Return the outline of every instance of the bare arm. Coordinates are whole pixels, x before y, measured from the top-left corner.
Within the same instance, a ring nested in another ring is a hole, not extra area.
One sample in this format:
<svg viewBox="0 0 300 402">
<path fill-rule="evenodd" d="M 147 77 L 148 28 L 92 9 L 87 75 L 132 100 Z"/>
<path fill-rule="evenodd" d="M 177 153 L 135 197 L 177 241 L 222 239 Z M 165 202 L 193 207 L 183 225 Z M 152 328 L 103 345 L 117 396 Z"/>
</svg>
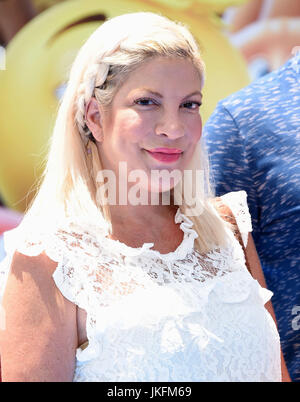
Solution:
<svg viewBox="0 0 300 402">
<path fill-rule="evenodd" d="M 2 376 L 3 381 L 41 382 L 60 381 L 72 381 L 75 363 L 75 354 L 77 345 L 76 306 L 64 298 L 55 285 L 52 275 L 56 267 L 56 263 L 51 260 L 44 254 L 34 257 L 29 257 L 16 252 L 13 258 L 11 269 L 2 303 L 6 318 L 5 326 L 0 335 L 0 345 Z"/>
<path fill-rule="evenodd" d="M 263 3 L 263 0 L 251 0 L 253 1 L 249 1 L 242 5 L 238 7 L 234 15 L 231 28 L 232 32 L 236 32 L 242 29 L 246 26 L 249 25 L 257 20 L 259 16 Z"/>
<path fill-rule="evenodd" d="M 249 233 L 247 246 L 246 249 L 246 257 L 251 270 L 253 276 L 259 283 L 262 287 L 267 288 L 264 276 L 254 242 L 251 234 Z M 281 358 L 282 380 L 284 382 L 289 382 L 291 381 L 284 359 L 282 352 L 281 353 Z M 268 311 L 274 320 L 277 327 L 277 324 L 275 314 L 272 305 L 271 301 L 268 301 L 265 306 Z"/>
</svg>

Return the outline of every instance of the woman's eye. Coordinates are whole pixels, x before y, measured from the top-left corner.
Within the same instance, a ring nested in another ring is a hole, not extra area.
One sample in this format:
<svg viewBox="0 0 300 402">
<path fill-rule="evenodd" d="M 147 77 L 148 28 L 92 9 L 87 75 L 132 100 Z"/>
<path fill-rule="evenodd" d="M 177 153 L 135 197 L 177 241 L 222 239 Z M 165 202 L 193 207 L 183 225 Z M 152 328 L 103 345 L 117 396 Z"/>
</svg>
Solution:
<svg viewBox="0 0 300 402">
<path fill-rule="evenodd" d="M 136 100 L 135 99 L 134 103 L 139 105 L 146 106 L 157 105 L 157 103 L 153 100 L 149 98 L 141 98 Z"/>
<path fill-rule="evenodd" d="M 194 110 L 199 109 L 199 108 L 202 104 L 203 103 L 192 101 L 188 102 L 185 102 L 182 106 L 188 109 Z"/>
</svg>

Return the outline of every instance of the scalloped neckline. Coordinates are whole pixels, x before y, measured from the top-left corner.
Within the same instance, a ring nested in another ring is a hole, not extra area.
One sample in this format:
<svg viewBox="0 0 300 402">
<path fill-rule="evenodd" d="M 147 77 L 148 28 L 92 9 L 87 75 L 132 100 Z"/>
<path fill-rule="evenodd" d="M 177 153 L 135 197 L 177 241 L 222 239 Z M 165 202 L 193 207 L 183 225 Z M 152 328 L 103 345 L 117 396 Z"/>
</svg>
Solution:
<svg viewBox="0 0 300 402">
<path fill-rule="evenodd" d="M 112 239 L 105 236 L 105 240 L 110 246 L 111 244 L 113 250 L 127 257 L 131 257 L 136 256 L 143 254 L 153 257 L 159 258 L 166 261 L 171 261 L 176 260 L 183 259 L 193 250 L 194 244 L 194 240 L 199 236 L 193 228 L 193 222 L 182 213 L 179 208 L 178 208 L 174 219 L 175 223 L 180 223 L 180 228 L 184 235 L 183 239 L 176 249 L 168 253 L 161 253 L 157 250 L 153 249 L 154 243 L 145 243 L 140 247 L 132 247 L 118 240 Z"/>
</svg>

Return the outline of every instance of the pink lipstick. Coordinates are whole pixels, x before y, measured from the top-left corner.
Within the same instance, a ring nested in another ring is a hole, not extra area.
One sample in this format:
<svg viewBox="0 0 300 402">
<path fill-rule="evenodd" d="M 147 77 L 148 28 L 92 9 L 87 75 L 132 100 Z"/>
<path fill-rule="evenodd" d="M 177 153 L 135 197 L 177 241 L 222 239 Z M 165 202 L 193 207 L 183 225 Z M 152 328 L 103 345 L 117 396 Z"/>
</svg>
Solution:
<svg viewBox="0 0 300 402">
<path fill-rule="evenodd" d="M 146 150 L 148 154 L 149 154 L 155 159 L 161 162 L 165 162 L 168 163 L 177 161 L 180 157 L 183 151 L 179 149 L 173 148 L 156 148 L 154 149 Z"/>
</svg>

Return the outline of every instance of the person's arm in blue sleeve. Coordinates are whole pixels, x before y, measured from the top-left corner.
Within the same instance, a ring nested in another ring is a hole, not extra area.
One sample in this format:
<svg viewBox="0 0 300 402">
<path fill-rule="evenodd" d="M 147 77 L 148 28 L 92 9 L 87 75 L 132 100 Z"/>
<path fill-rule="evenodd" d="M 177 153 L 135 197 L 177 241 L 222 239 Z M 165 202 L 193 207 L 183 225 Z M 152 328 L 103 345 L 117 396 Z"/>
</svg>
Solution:
<svg viewBox="0 0 300 402">
<path fill-rule="evenodd" d="M 259 208 L 255 187 L 253 183 L 253 173 L 250 168 L 248 155 L 243 134 L 237 122 L 221 100 L 218 104 L 215 110 L 205 125 L 203 131 L 203 135 L 209 157 L 212 175 L 212 181 L 215 187 L 216 195 L 219 196 L 232 191 L 246 190 L 248 196 L 247 200 L 251 214 L 254 232 L 254 236 L 258 230 Z"/>
</svg>

